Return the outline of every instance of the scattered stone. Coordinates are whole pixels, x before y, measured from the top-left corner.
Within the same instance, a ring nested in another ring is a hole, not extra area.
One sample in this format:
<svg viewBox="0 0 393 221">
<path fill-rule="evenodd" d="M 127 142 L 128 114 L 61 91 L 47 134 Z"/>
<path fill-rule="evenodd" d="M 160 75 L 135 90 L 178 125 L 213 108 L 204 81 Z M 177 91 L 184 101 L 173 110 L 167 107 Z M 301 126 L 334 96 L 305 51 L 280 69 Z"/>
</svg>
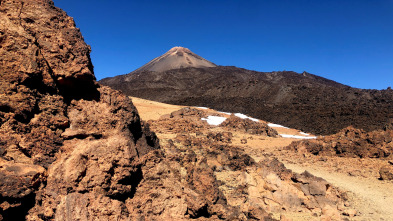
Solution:
<svg viewBox="0 0 393 221">
<path fill-rule="evenodd" d="M 322 209 L 322 213 L 321 220 L 337 220 L 341 220 L 341 218 L 340 214 L 338 210 L 332 206 L 328 205 L 327 205 Z"/>
<path fill-rule="evenodd" d="M 356 216 L 357 212 L 355 209 L 346 209 L 343 213 L 343 215 L 347 216 L 352 217 Z"/>
<path fill-rule="evenodd" d="M 390 166 L 383 166 L 379 171 L 381 181 L 382 180 L 393 180 L 393 166 L 389 165 Z"/>
</svg>

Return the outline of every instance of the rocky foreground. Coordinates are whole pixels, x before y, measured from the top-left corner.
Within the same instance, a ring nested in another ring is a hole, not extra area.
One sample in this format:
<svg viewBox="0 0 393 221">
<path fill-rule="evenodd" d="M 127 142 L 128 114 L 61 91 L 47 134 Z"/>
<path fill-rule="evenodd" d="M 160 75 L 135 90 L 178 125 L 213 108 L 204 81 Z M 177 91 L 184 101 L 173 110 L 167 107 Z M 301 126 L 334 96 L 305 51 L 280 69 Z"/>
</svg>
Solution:
<svg viewBox="0 0 393 221">
<path fill-rule="evenodd" d="M 267 182 L 268 178 L 259 176 L 251 172 L 256 168 L 260 171 L 268 171 L 274 168 L 279 168 L 282 163 L 288 168 L 299 173 L 316 175 L 326 180 L 331 187 L 338 188 L 343 203 L 335 204 L 331 210 L 341 216 L 326 218 L 328 209 L 301 207 L 288 209 L 282 201 L 274 199 L 283 209 L 270 209 L 271 205 L 278 205 L 271 202 L 267 204 L 256 201 L 263 208 L 276 219 L 303 220 L 324 220 L 328 219 L 337 220 L 389 220 L 393 218 L 393 213 L 390 206 L 393 202 L 393 195 L 390 190 L 393 186 L 389 171 L 393 166 L 391 162 L 391 152 L 385 152 L 389 157 L 360 157 L 350 154 L 344 155 L 330 154 L 314 154 L 303 147 L 307 144 L 321 143 L 321 140 L 328 140 L 347 145 L 347 151 L 353 147 L 355 153 L 357 149 L 362 149 L 357 144 L 371 141 L 367 134 L 374 134 L 377 139 L 372 140 L 382 146 L 388 146 L 392 143 L 379 138 L 386 136 L 385 130 L 376 131 L 369 133 L 355 129 L 348 129 L 335 135 L 314 139 L 300 140 L 286 137 L 308 137 L 303 133 L 292 129 L 280 127 L 268 128 L 274 132 L 268 136 L 264 133 L 254 133 L 254 122 L 209 109 L 189 108 L 149 101 L 137 98 L 132 98 L 143 119 L 147 120 L 160 139 L 161 147 L 170 154 L 177 149 L 193 149 L 196 154 L 207 155 L 207 161 L 219 182 L 219 187 L 227 198 L 229 203 L 236 205 L 248 204 L 255 197 L 264 199 L 266 195 L 253 191 L 256 183 Z M 218 126 L 207 125 L 203 119 L 207 116 L 218 116 L 228 118 Z M 233 188 L 244 184 L 248 187 L 242 190 L 242 196 L 249 199 L 242 201 L 232 200 L 239 195 Z M 210 149 L 203 151 L 203 147 L 215 147 L 215 143 L 230 148 L 217 151 Z M 248 163 L 238 167 L 236 163 L 232 164 L 225 163 L 227 158 L 232 162 L 240 162 L 236 159 L 241 159 L 245 162 L 256 162 L 251 164 Z M 232 158 L 227 156 L 227 150 L 236 151 L 242 155 Z M 372 156 L 374 150 L 365 147 L 363 153 Z M 209 156 L 208 152 L 219 152 L 216 159 Z M 228 122 L 234 122 L 238 122 L 236 128 L 228 126 Z M 296 178 L 292 177 L 291 182 L 286 183 L 296 185 Z M 268 166 L 263 164 L 267 161 L 276 161 Z M 242 175 L 247 174 L 248 180 L 243 182 Z M 260 129 L 264 127 L 265 123 L 259 120 Z M 277 134 L 294 135 L 283 137 Z M 286 194 L 290 195 L 292 193 L 287 189 Z M 295 145 L 302 148 L 294 149 Z M 241 169 L 246 167 L 246 173 Z M 355 136 L 355 132 L 362 132 Z M 388 124 L 385 128 L 390 128 Z M 280 182 L 284 182 L 283 178 Z"/>
</svg>

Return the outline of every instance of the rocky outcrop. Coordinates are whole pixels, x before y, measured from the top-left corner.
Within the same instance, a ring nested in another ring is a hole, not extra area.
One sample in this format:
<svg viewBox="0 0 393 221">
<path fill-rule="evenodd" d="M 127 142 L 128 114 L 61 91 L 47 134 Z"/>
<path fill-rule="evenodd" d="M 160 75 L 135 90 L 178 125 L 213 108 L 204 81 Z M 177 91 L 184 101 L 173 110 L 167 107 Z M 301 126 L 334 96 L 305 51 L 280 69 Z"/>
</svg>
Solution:
<svg viewBox="0 0 393 221">
<path fill-rule="evenodd" d="M 181 193 L 172 181 L 169 189 L 169 184 L 162 183 L 162 180 L 151 178 L 147 180 L 154 180 L 161 187 L 160 192 L 148 189 L 149 185 L 143 188 L 154 196 L 159 196 L 155 199 L 162 201 L 170 196 L 166 193 L 167 189 L 175 193 L 181 203 L 182 198 L 195 199 L 200 203 L 193 201 L 188 201 L 187 208 L 183 208 L 183 212 L 187 211 L 188 217 L 193 218 L 197 217 L 213 219 L 258 220 L 271 220 L 275 218 L 270 214 L 281 214 L 283 221 L 286 213 L 292 214 L 297 213 L 308 214 L 333 219 L 340 219 L 340 213 L 338 207 L 344 207 L 345 200 L 340 191 L 321 178 L 316 177 L 307 172 L 300 174 L 294 173 L 277 160 L 267 155 L 257 162 L 244 152 L 242 148 L 234 145 L 233 138 L 237 132 L 246 133 L 242 128 L 221 127 L 211 127 L 205 124 L 196 131 L 192 132 L 176 130 L 168 130 L 166 126 L 172 122 L 179 122 L 187 118 L 165 117 L 166 123 L 162 125 L 162 119 L 150 121 L 152 129 L 159 132 L 158 136 L 163 137 L 160 141 L 162 149 L 169 163 L 162 172 L 164 179 L 169 179 L 169 171 L 173 171 L 177 178 L 182 184 L 184 188 L 191 188 Z M 173 205 L 166 201 L 166 209 L 153 200 L 152 205 L 159 206 L 158 213 L 167 214 L 173 207 L 172 213 L 179 211 L 182 207 Z M 189 193 L 190 189 L 195 193 L 194 198 L 190 198 L 183 193 Z M 155 212 L 152 206 L 142 207 Z M 141 208 L 138 213 L 146 213 Z M 329 208 L 323 213 L 323 208 Z M 163 197 L 159 194 L 164 191 Z M 233 211 L 230 214 L 224 211 Z M 150 171 L 143 174 L 150 174 Z M 196 216 L 192 214 L 201 214 Z"/>
<path fill-rule="evenodd" d="M 296 141 L 287 147 L 293 149 L 299 152 L 309 152 L 315 155 L 320 155 L 354 157 L 358 157 L 363 158 L 367 157 L 372 158 L 391 158 L 393 151 L 393 130 L 388 129 L 386 130 L 379 130 L 370 132 L 366 132 L 360 129 L 356 129 L 352 127 L 348 127 L 333 135 L 319 138 L 314 140 L 308 140 Z"/>
<path fill-rule="evenodd" d="M 142 178 L 139 158 L 158 147 L 157 138 L 151 133 L 146 125 L 142 125 L 137 112 L 129 98 L 118 92 L 106 87 L 102 87 L 96 83 L 90 58 L 90 47 L 84 43 L 82 35 L 72 19 L 64 12 L 54 6 L 51 0 L 29 1 L 18 0 L 14 1 L 2 0 L 0 4 L 0 162 L 0 219 L 9 220 L 40 220 L 44 219 L 73 220 L 80 216 L 85 220 L 91 220 L 95 217 L 124 217 L 128 212 L 122 201 L 132 197 L 138 184 Z M 111 207 L 114 215 L 107 214 Z M 107 204 L 108 210 L 101 206 Z M 100 204 L 98 210 L 93 207 Z"/>
<path fill-rule="evenodd" d="M 226 127 L 230 129 L 239 131 L 243 131 L 250 134 L 254 134 L 263 135 L 271 137 L 276 137 L 278 136 L 278 132 L 274 129 L 270 127 L 265 123 L 261 122 L 256 122 L 249 119 L 243 119 L 232 115 L 221 124 L 219 125 L 222 127 Z"/>
</svg>

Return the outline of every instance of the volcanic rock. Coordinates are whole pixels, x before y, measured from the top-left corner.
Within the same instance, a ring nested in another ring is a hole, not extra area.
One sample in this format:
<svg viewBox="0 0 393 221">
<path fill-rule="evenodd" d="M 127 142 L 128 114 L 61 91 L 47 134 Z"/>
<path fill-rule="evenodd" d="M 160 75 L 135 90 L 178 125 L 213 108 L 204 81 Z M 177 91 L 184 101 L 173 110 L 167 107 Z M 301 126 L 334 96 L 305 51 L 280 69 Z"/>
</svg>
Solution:
<svg viewBox="0 0 393 221">
<path fill-rule="evenodd" d="M 384 158 L 391 157 L 393 153 L 393 130 L 378 130 L 370 132 L 366 132 L 363 130 L 352 127 L 349 127 L 342 130 L 338 133 L 330 136 L 320 137 L 314 140 L 307 140 L 295 141 L 288 146 L 289 149 L 293 149 L 299 152 L 309 152 L 315 155 L 340 156 L 366 158 L 364 157 L 375 158 Z"/>
<path fill-rule="evenodd" d="M 255 122 L 249 119 L 244 119 L 234 116 L 236 115 L 231 115 L 230 117 L 226 119 L 223 123 L 220 124 L 221 127 L 225 127 L 229 128 L 233 130 L 242 131 L 252 134 L 264 135 L 272 137 L 277 137 L 278 135 L 277 131 L 274 129 L 270 127 L 265 123 L 259 122 Z"/>
<path fill-rule="evenodd" d="M 379 171 L 381 181 L 382 180 L 393 180 L 393 166 L 391 165 L 387 165 L 389 166 L 383 166 Z"/>
<path fill-rule="evenodd" d="M 121 200 L 131 197 L 141 179 L 141 166 L 138 159 L 150 151 L 159 147 L 155 135 L 149 131 L 147 125 L 142 125 L 136 110 L 128 97 L 107 87 L 102 87 L 96 83 L 90 58 L 90 47 L 84 43 L 82 35 L 72 19 L 54 5 L 51 0 L 29 1 L 18 0 L 14 1 L 2 0 L 0 4 L 0 122 L 0 219 L 11 220 L 74 219 L 82 216 L 82 221 L 107 216 L 107 210 L 92 210 L 97 205 L 113 206 L 113 217 L 123 217 L 128 212 Z"/>
<path fill-rule="evenodd" d="M 173 166 L 181 178 L 189 181 L 190 176 L 195 177 L 195 173 L 189 173 L 200 167 L 204 167 L 197 174 L 207 171 L 205 177 L 198 176 L 197 180 L 209 180 L 209 182 L 199 182 L 211 189 L 209 194 L 204 196 L 206 200 L 198 204 L 193 203 L 187 214 L 194 218 L 195 211 L 205 211 L 208 218 L 216 217 L 223 218 L 222 212 L 217 213 L 218 208 L 228 208 L 223 205 L 227 204 L 239 208 L 229 217 L 236 217 L 242 220 L 268 220 L 272 218 L 267 214 L 281 211 L 296 212 L 300 210 L 311 211 L 317 210 L 321 211 L 327 204 L 333 208 L 343 203 L 340 192 L 323 179 L 314 176 L 307 172 L 300 174 L 296 174 L 289 170 L 280 162 L 276 159 L 267 157 L 258 162 L 245 153 L 243 149 L 232 144 L 229 139 L 237 131 L 230 127 L 211 127 L 207 124 L 201 125 L 197 132 L 177 131 L 164 129 L 169 122 L 179 122 L 188 118 L 170 117 L 171 114 L 165 117 L 166 123 L 162 125 L 163 119 L 149 121 L 153 130 L 158 131 L 161 137 L 176 137 L 172 139 L 164 138 L 160 140 L 163 150 Z M 221 203 L 213 203 L 218 195 Z M 192 113 L 188 119 L 198 119 L 200 115 L 194 118 Z M 195 189 L 195 178 L 190 188 Z M 208 193 L 204 187 L 202 191 Z M 153 196 L 160 196 L 158 192 Z M 175 113 L 183 113 L 183 110 Z M 240 132 L 245 133 L 241 128 Z M 165 193 L 163 197 L 168 197 Z M 222 204 L 223 200 L 227 203 Z"/>
</svg>

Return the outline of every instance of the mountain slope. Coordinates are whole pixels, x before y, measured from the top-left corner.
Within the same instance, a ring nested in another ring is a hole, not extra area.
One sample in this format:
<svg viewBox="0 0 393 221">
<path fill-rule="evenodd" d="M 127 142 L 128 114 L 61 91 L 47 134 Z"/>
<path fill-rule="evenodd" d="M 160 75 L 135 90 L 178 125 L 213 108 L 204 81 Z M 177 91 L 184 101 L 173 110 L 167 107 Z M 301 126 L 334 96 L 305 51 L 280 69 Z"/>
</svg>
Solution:
<svg viewBox="0 0 393 221">
<path fill-rule="evenodd" d="M 168 70 L 175 69 L 190 67 L 202 68 L 203 67 L 215 67 L 215 64 L 199 56 L 192 52 L 188 48 L 180 47 L 174 47 L 161 56 L 154 59 L 138 69 L 133 72 L 152 71 L 159 72 Z"/>
<path fill-rule="evenodd" d="M 244 113 L 257 118 L 277 123 L 316 134 L 332 134 L 349 125 L 368 130 L 374 130 L 383 126 L 389 118 L 393 118 L 393 90 L 365 90 L 352 88 L 324 78 L 304 72 L 300 74 L 293 72 L 271 72 L 267 73 L 252 71 L 234 67 L 225 67 L 221 66 L 208 68 L 187 68 L 157 72 L 146 71 L 103 79 L 100 83 L 122 91 L 128 95 L 163 102 L 182 105 L 205 106 L 224 111 Z"/>
</svg>

